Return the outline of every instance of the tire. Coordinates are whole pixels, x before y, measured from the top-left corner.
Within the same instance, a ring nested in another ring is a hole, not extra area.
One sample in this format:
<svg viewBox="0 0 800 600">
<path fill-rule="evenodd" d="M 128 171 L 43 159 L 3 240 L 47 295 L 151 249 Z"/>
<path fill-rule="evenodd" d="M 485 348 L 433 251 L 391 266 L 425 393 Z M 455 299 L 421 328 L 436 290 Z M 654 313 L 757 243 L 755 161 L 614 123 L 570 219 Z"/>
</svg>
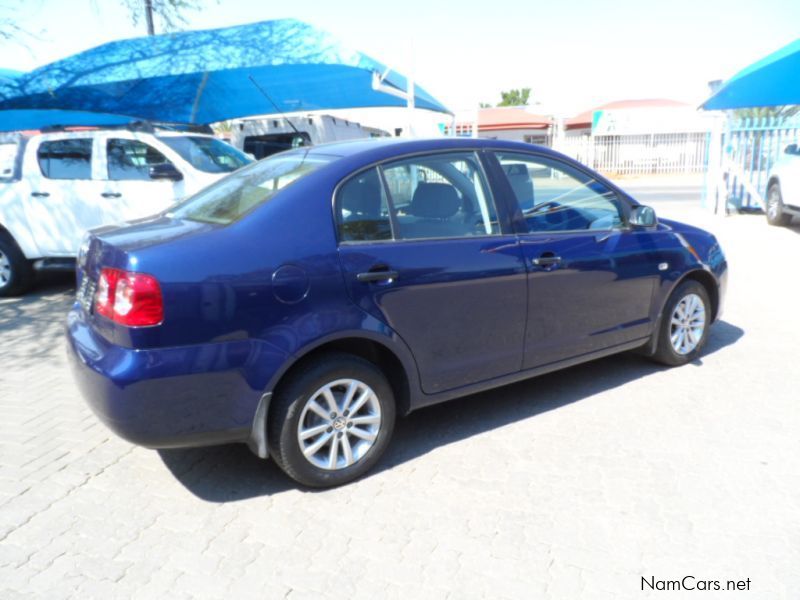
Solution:
<svg viewBox="0 0 800 600">
<path fill-rule="evenodd" d="M 710 325 L 711 305 L 706 288 L 697 281 L 689 280 L 679 285 L 672 293 L 666 303 L 660 320 L 656 350 L 650 357 L 653 361 L 670 366 L 679 366 L 696 360 L 707 340 Z M 694 324 L 690 327 L 684 327 L 672 320 L 681 321 L 679 306 L 686 316 L 684 323 Z M 681 339 L 680 335 L 681 331 L 685 332 Z"/>
<path fill-rule="evenodd" d="M 766 216 L 769 224 L 775 226 L 785 226 L 789 225 L 792 219 L 791 215 L 784 212 L 781 190 L 778 182 L 774 182 L 769 186 L 768 190 L 766 206 Z"/>
<path fill-rule="evenodd" d="M 26 258 L 13 239 L 8 233 L 0 231 L 0 297 L 15 296 L 23 293 L 32 285 L 34 274 L 31 264 Z"/>
<path fill-rule="evenodd" d="M 394 427 L 396 409 L 392 389 L 381 370 L 372 363 L 354 355 L 333 353 L 323 355 L 303 366 L 278 388 L 271 404 L 267 427 L 270 455 L 284 472 L 296 481 L 306 486 L 318 488 L 342 485 L 361 477 L 375 465 L 389 444 Z M 361 402 L 353 414 L 343 412 L 348 393 L 352 389 L 350 408 Z M 336 404 L 335 412 L 327 400 L 325 390 L 329 391 Z M 332 448 L 336 444 L 335 464 L 331 462 Z M 301 430 L 309 437 L 301 439 Z"/>
</svg>

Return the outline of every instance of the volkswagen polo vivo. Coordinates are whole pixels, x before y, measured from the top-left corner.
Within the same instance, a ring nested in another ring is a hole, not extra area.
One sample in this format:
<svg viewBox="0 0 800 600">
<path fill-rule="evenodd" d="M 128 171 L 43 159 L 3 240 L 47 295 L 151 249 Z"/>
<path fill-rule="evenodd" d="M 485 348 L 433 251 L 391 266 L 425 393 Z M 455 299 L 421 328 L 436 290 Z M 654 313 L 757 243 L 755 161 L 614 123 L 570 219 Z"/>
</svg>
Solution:
<svg viewBox="0 0 800 600">
<path fill-rule="evenodd" d="M 78 298 L 68 317 L 69 352 L 79 388 L 99 418 L 124 439 L 153 449 L 246 441 L 259 457 L 271 456 L 286 473 L 302 484 L 321 487 L 342 484 L 368 472 L 388 446 L 397 414 L 616 353 L 635 349 L 667 365 L 681 365 L 697 357 L 721 308 L 728 266 L 715 236 L 691 226 L 661 219 L 600 175 L 551 150 L 525 144 L 475 139 L 441 139 L 425 141 L 358 141 L 291 150 L 246 167 L 193 196 L 167 213 L 122 227 L 95 230 L 85 240 L 78 259 Z"/>
</svg>

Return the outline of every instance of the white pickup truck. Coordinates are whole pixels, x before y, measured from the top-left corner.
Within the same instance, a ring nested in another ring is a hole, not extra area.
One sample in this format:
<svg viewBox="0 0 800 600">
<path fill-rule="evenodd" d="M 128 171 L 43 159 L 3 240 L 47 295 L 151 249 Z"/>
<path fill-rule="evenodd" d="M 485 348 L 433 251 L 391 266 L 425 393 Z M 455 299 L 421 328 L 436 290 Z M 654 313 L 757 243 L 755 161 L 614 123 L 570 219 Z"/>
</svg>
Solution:
<svg viewBox="0 0 800 600">
<path fill-rule="evenodd" d="M 789 144 L 785 149 L 783 154 L 773 166 L 769 177 L 767 191 L 766 214 L 769 224 L 779 226 L 789 225 L 794 215 L 800 217 L 800 146 L 796 144 Z"/>
<path fill-rule="evenodd" d="M 85 232 L 99 226 L 127 221 L 155 214 L 251 161 L 249 157 L 226 143 L 207 135 L 172 131 L 108 130 L 60 131 L 32 135 L 6 134 L 0 138 L 0 296 L 21 294 L 30 285 L 35 269 L 71 268 Z"/>
</svg>

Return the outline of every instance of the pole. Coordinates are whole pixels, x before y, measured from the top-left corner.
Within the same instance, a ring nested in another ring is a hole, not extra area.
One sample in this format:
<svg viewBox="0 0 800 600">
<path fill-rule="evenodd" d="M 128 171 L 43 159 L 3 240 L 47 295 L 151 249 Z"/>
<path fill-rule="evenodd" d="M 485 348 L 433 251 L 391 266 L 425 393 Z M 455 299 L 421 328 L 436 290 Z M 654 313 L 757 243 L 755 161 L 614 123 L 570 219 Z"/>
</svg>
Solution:
<svg viewBox="0 0 800 600">
<path fill-rule="evenodd" d="M 154 35 L 153 10 L 153 5 L 152 0 L 144 0 L 145 15 L 148 35 Z"/>
<path fill-rule="evenodd" d="M 407 133 L 408 137 L 413 137 L 414 133 L 415 107 L 415 87 L 413 74 L 409 74 L 407 81 L 407 85 L 408 89 L 407 93 L 408 95 L 407 99 L 408 119 L 409 120 Z"/>
</svg>

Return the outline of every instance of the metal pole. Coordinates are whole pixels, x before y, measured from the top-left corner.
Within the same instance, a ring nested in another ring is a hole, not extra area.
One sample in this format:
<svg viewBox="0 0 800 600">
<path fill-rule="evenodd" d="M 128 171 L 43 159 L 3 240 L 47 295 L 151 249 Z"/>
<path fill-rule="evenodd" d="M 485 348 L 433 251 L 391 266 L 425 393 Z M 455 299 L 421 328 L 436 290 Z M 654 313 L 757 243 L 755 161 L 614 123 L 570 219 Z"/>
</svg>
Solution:
<svg viewBox="0 0 800 600">
<path fill-rule="evenodd" d="M 153 5 L 152 0 L 144 0 L 145 15 L 148 35 L 154 35 L 153 12 Z"/>
<path fill-rule="evenodd" d="M 415 87 L 413 73 L 410 73 L 408 77 L 408 96 L 407 100 L 408 116 L 409 121 L 408 124 L 408 137 L 413 137 L 414 135 L 415 98 Z"/>
</svg>

